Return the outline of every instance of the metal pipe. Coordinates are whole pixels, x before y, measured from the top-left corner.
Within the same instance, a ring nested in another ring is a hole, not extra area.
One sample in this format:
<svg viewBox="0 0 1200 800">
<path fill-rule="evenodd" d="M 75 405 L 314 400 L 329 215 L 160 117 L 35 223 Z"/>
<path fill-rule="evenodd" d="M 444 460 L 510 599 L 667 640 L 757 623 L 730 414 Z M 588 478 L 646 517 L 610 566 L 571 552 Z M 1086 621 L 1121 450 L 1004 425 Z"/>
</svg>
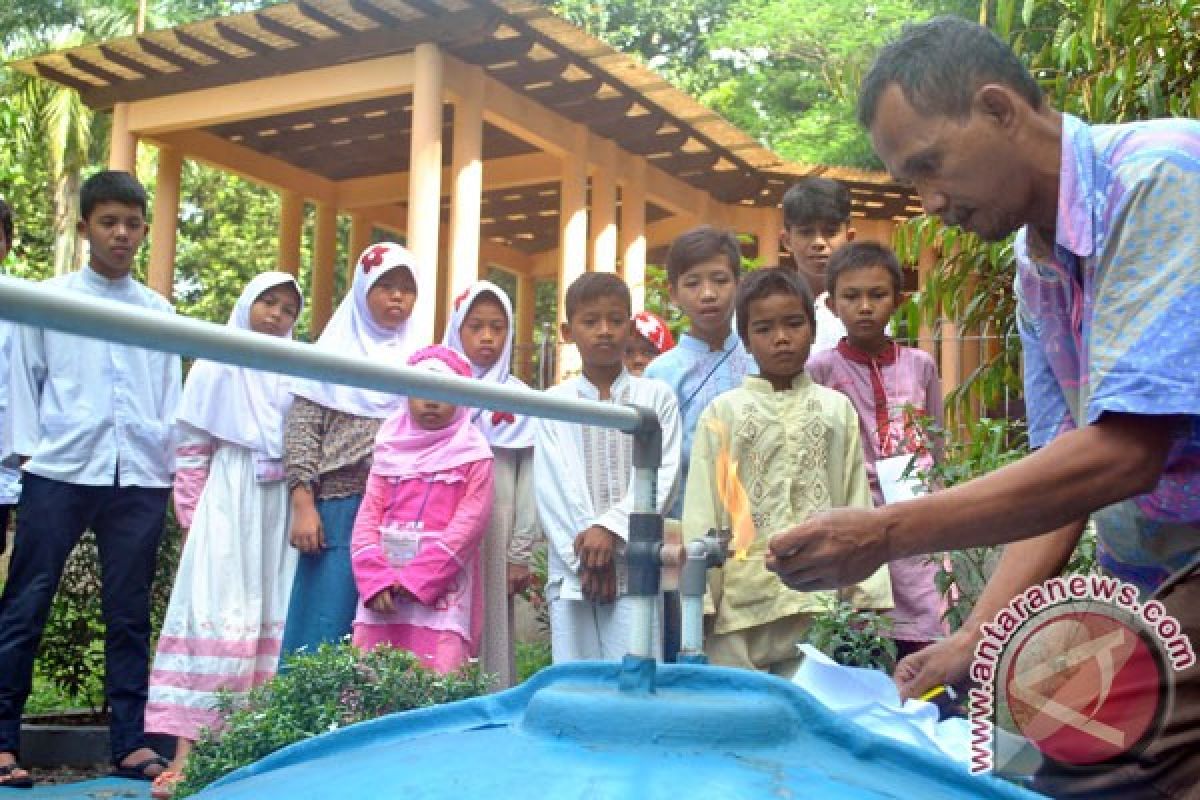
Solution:
<svg viewBox="0 0 1200 800">
<path fill-rule="evenodd" d="M 686 556 L 680 578 L 681 610 L 681 644 L 678 663 L 708 663 L 703 651 L 703 600 L 707 586 L 707 572 L 710 568 L 722 566 L 725 561 L 730 538 L 728 531 L 710 530 L 704 537 L 687 542 L 685 546 Z"/>
<path fill-rule="evenodd" d="M 412 395 L 463 405 L 617 429 L 633 434 L 644 428 L 646 415 L 656 418 L 654 412 L 627 406 L 556 397 L 531 389 L 516 388 L 396 365 L 376 364 L 364 358 L 323 351 L 310 345 L 148 309 L 137 308 L 73 292 L 58 290 L 10 277 L 0 276 L 0 319 L 118 343 L 300 377 L 404 395 Z"/>
<path fill-rule="evenodd" d="M 656 508 L 657 478 L 662 456 L 662 432 L 657 413 L 640 408 L 641 422 L 634 438 L 634 507 L 631 515 L 626 557 L 628 569 L 628 598 L 634 609 L 629 643 L 630 657 L 654 660 L 655 652 L 653 631 L 660 595 L 661 560 L 660 553 L 663 542 L 663 518 Z"/>
</svg>

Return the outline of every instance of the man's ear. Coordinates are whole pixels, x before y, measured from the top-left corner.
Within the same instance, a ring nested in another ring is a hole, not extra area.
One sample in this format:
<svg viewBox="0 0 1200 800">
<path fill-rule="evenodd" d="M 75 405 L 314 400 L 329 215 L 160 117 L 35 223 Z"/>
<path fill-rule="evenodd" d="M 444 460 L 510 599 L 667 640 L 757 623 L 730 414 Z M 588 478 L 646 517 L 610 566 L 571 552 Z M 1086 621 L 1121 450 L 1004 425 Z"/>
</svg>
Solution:
<svg viewBox="0 0 1200 800">
<path fill-rule="evenodd" d="M 785 228 L 779 232 L 779 247 L 794 258 L 794 254 L 791 249 L 790 242 L 787 229 Z"/>
<path fill-rule="evenodd" d="M 76 230 L 78 235 L 82 236 L 86 235 L 87 227 L 86 220 L 82 218 L 77 221 Z"/>
<path fill-rule="evenodd" d="M 828 310 L 836 315 L 835 302 L 834 297 L 832 293 L 826 292 L 825 300 L 824 301 L 826 306 Z"/>
<path fill-rule="evenodd" d="M 1013 91 L 1007 87 L 994 83 L 982 85 L 976 92 L 972 101 L 972 110 L 979 113 L 1001 128 L 1007 129 L 1012 127 L 1015 123 L 1018 111 Z"/>
<path fill-rule="evenodd" d="M 560 341 L 567 343 L 574 343 L 569 323 L 563 321 L 560 325 Z"/>
<path fill-rule="evenodd" d="M 846 230 L 845 234 L 845 238 L 847 243 L 855 241 L 857 230 L 848 224 Z"/>
</svg>

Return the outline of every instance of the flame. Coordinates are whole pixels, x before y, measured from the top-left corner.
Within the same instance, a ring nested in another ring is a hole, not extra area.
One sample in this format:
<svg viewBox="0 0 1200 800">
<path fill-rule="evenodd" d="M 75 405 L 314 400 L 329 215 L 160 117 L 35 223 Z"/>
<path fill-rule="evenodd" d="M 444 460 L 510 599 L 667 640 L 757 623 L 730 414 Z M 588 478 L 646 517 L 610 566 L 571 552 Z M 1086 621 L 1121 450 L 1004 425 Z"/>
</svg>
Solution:
<svg viewBox="0 0 1200 800">
<path fill-rule="evenodd" d="M 730 452 L 728 431 L 725 425 L 718 420 L 709 418 L 706 425 L 718 438 L 719 444 L 715 460 L 716 476 L 716 487 L 719 500 L 731 519 L 732 543 L 735 559 L 746 560 L 750 548 L 756 537 L 755 527 L 751 516 L 748 496 L 738 477 L 738 462 L 732 459 Z"/>
</svg>

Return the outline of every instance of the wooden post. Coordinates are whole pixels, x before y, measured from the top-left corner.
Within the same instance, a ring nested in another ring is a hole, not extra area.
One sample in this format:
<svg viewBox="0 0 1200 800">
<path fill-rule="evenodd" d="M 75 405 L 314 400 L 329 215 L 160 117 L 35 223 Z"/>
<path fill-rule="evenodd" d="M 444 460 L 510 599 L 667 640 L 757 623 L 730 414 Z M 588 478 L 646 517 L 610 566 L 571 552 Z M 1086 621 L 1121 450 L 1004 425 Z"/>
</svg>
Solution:
<svg viewBox="0 0 1200 800">
<path fill-rule="evenodd" d="M 361 214 L 355 214 L 351 216 L 350 243 L 347 253 L 351 267 L 357 264 L 358 257 L 372 244 L 374 227 L 372 221 L 367 217 Z"/>
<path fill-rule="evenodd" d="M 560 323 L 566 320 L 565 294 L 572 282 L 587 270 L 588 232 L 588 215 L 586 202 L 588 165 L 587 158 L 588 130 L 576 124 L 572 132 L 573 149 L 563 157 L 560 197 L 560 239 L 558 273 L 558 318 Z M 577 349 L 572 345 L 560 345 L 556 378 L 559 382 L 565 377 L 579 373 L 581 366 Z"/>
<path fill-rule="evenodd" d="M 409 323 L 418 341 L 433 341 L 437 302 L 424 302 L 439 297 L 442 291 L 433 283 L 438 273 L 442 155 L 443 93 L 443 56 L 435 44 L 423 43 L 415 47 L 412 130 L 411 135 L 409 197 L 407 242 L 417 264 L 419 299 Z"/>
<path fill-rule="evenodd" d="M 280 193 L 280 213 L 278 231 L 278 269 L 298 277 L 301 258 L 301 246 L 304 217 L 304 198 L 297 192 L 283 189 Z"/>
<path fill-rule="evenodd" d="M 112 170 L 122 170 L 136 176 L 137 156 L 137 137 L 130 131 L 129 122 L 129 104 L 121 102 L 114 105 L 112 113 L 108 167 Z"/>
<path fill-rule="evenodd" d="M 780 237 L 782 230 L 782 214 L 778 206 L 760 210 L 758 215 L 759 221 L 756 232 L 758 250 L 757 255 L 760 266 L 772 267 L 780 265 L 780 255 L 781 246 Z"/>
<path fill-rule="evenodd" d="M 520 360 L 515 366 L 518 377 L 530 383 L 533 379 L 532 368 L 532 352 L 536 305 L 536 279 L 530 274 L 517 273 L 517 290 L 515 316 L 514 344 L 521 356 Z"/>
<path fill-rule="evenodd" d="M 313 250 L 311 287 L 312 301 L 312 317 L 311 332 L 314 339 L 320 334 L 332 314 L 336 250 L 337 226 L 337 212 L 335 207 L 326 203 L 317 203 L 315 241 Z"/>
<path fill-rule="evenodd" d="M 177 148 L 165 145 L 159 148 L 156 183 L 150 235 L 150 247 L 148 271 L 148 286 L 170 301 L 173 297 L 174 266 L 180 197 L 180 189 L 183 155 Z"/>
<path fill-rule="evenodd" d="M 634 313 L 644 309 L 646 292 L 645 279 L 647 246 L 645 230 L 646 186 L 645 181 L 646 164 L 641 158 L 632 158 L 625 172 L 626 180 L 621 190 L 621 208 L 620 231 L 623 276 L 631 291 Z"/>
<path fill-rule="evenodd" d="M 450 279 L 449 297 L 451 302 L 478 280 L 482 270 L 480 255 L 480 229 L 483 177 L 482 140 L 483 134 L 484 77 L 481 68 L 473 67 L 468 72 L 463 94 L 454 108 L 452 165 L 453 187 L 451 200 L 449 249 Z"/>
<path fill-rule="evenodd" d="M 616 205 L 617 200 L 616 163 L 616 149 L 612 140 L 598 140 L 596 144 L 596 168 L 591 181 L 591 208 L 590 213 L 592 269 L 598 272 L 616 272 L 618 239 Z"/>
</svg>

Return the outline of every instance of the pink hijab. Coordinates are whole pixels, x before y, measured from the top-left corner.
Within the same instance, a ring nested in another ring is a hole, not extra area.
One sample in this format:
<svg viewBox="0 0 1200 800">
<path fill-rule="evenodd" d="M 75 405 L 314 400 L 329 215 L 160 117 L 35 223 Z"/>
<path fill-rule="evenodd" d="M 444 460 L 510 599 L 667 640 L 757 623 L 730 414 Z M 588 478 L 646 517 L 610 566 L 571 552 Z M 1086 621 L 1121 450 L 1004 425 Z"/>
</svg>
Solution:
<svg viewBox="0 0 1200 800">
<path fill-rule="evenodd" d="M 445 471 L 473 462 L 492 459 L 493 455 L 487 440 L 477 427 L 471 423 L 467 408 L 458 405 L 449 425 L 439 430 L 427 430 L 415 424 L 406 405 L 384 421 L 377 435 L 372 469 L 376 474 L 397 478 L 413 478 Z M 468 378 L 472 377 L 471 367 L 464 358 L 454 351 L 440 344 L 419 349 L 406 361 L 409 365 L 436 372 Z"/>
</svg>

